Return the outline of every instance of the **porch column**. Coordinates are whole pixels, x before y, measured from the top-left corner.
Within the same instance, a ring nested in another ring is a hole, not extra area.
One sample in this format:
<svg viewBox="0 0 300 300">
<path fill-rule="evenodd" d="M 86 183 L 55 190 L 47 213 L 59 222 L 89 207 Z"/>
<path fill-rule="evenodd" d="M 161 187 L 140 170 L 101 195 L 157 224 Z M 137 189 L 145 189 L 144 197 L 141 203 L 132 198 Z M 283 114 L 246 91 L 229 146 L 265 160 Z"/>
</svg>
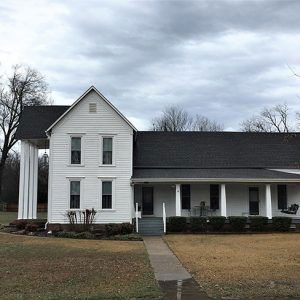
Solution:
<svg viewBox="0 0 300 300">
<path fill-rule="evenodd" d="M 176 216 L 181 216 L 181 186 L 180 184 L 176 184 L 176 199 L 175 197 L 176 201 Z"/>
<path fill-rule="evenodd" d="M 266 206 L 266 218 L 267 216 L 270 220 L 272 217 L 272 205 L 271 190 L 271 186 L 270 184 L 266 184 L 266 196 L 265 194 L 266 203 L 265 208 Z"/>
<path fill-rule="evenodd" d="M 227 217 L 226 198 L 226 186 L 225 184 L 221 184 L 221 216 Z"/>
<path fill-rule="evenodd" d="M 38 174 L 38 148 L 33 145 L 27 141 L 21 141 L 21 149 L 20 168 L 19 191 L 18 219 L 36 219 L 37 215 L 37 196 Z"/>
</svg>

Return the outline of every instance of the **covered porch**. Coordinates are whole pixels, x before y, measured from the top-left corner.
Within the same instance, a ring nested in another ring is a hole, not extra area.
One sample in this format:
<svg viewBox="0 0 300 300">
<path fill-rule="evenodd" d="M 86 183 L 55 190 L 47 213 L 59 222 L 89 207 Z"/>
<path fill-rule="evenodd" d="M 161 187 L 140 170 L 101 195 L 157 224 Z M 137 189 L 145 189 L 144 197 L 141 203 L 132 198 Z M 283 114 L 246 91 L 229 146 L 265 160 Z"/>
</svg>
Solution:
<svg viewBox="0 0 300 300">
<path fill-rule="evenodd" d="M 238 182 L 231 182 L 222 180 L 214 181 L 199 180 L 176 182 L 162 182 L 153 180 L 152 182 L 134 182 L 134 203 L 137 203 L 142 218 L 151 217 L 163 217 L 163 204 L 165 208 L 166 217 L 177 216 L 223 216 L 227 217 L 232 216 L 247 216 L 254 215 L 265 216 L 270 219 L 274 216 L 288 216 L 294 218 L 300 218 L 299 209 L 296 214 L 288 214 L 281 212 L 294 204 L 300 204 L 300 182 L 292 182 L 288 180 L 271 182 L 263 182 L 246 180 Z"/>
</svg>

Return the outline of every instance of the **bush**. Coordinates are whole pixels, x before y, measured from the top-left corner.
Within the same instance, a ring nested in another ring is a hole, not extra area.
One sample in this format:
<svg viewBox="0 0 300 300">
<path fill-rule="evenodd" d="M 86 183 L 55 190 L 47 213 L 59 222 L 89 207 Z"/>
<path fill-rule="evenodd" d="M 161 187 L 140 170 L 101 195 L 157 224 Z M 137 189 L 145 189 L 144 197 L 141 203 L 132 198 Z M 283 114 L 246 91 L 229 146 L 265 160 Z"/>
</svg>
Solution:
<svg viewBox="0 0 300 300">
<path fill-rule="evenodd" d="M 291 223 L 291 218 L 289 217 L 273 217 L 272 220 L 272 226 L 274 231 L 284 232 L 289 231 Z"/>
<path fill-rule="evenodd" d="M 28 232 L 36 232 L 39 228 L 40 227 L 36 224 L 29 223 L 25 226 L 25 230 Z"/>
<path fill-rule="evenodd" d="M 134 231 L 134 225 L 129 223 L 123 223 L 119 224 L 111 223 L 105 225 L 105 232 L 106 236 L 108 236 L 130 234 Z"/>
<path fill-rule="evenodd" d="M 17 219 L 10 223 L 11 226 L 16 226 L 17 229 L 21 230 L 25 229 L 26 225 L 30 222 L 28 220 L 24 219 Z"/>
<path fill-rule="evenodd" d="M 212 231 L 222 231 L 224 227 L 226 219 L 226 217 L 220 216 L 211 216 L 213 217 L 209 217 L 209 224 Z"/>
<path fill-rule="evenodd" d="M 232 217 L 228 217 L 229 221 L 229 222 L 231 225 L 231 230 L 234 232 L 240 232 L 244 231 L 247 220 L 247 217 L 237 216 L 230 216 Z"/>
<path fill-rule="evenodd" d="M 94 234 L 93 234 L 89 232 L 80 232 L 82 233 L 77 233 L 75 238 L 80 239 L 93 239 L 95 238 Z"/>
<path fill-rule="evenodd" d="M 185 217 L 170 217 L 169 220 L 167 227 L 168 231 L 171 232 L 182 232 L 186 231 L 187 223 L 187 218 Z"/>
<path fill-rule="evenodd" d="M 56 237 L 63 238 L 76 238 L 76 232 L 72 232 L 60 231 L 61 232 L 57 232 L 55 235 Z"/>
<path fill-rule="evenodd" d="M 55 234 L 56 237 L 63 238 L 83 239 L 91 239 L 95 238 L 94 234 L 93 234 L 89 232 L 84 232 L 78 233 L 74 232 L 60 231 Z"/>
<path fill-rule="evenodd" d="M 190 220 L 190 226 L 191 232 L 206 232 L 207 230 L 207 219 L 204 217 L 191 217 Z"/>
<path fill-rule="evenodd" d="M 251 216 L 249 217 L 250 223 L 250 230 L 255 231 L 261 232 L 262 231 L 266 231 L 267 229 L 268 222 L 268 218 L 267 217 L 259 216 Z"/>
</svg>

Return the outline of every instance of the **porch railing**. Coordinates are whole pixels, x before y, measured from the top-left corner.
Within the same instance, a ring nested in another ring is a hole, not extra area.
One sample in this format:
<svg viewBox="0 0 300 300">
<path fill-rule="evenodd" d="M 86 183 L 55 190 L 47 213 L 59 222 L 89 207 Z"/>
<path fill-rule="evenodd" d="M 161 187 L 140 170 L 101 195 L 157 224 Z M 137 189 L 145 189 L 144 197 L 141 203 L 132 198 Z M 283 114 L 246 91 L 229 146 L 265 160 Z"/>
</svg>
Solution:
<svg viewBox="0 0 300 300">
<path fill-rule="evenodd" d="M 166 214 L 165 207 L 165 203 L 163 203 L 163 219 L 164 233 L 166 233 Z"/>
</svg>

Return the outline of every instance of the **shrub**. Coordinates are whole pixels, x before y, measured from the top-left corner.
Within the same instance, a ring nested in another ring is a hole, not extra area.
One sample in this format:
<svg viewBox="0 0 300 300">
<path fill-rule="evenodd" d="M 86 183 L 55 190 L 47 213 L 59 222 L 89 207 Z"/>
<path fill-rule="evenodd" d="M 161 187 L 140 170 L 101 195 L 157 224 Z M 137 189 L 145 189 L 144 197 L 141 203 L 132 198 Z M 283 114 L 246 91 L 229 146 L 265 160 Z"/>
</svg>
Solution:
<svg viewBox="0 0 300 300">
<path fill-rule="evenodd" d="M 219 216 L 212 216 L 208 218 L 209 220 L 210 229 L 213 231 L 219 231 L 223 230 L 225 224 L 226 218 L 227 217 Z"/>
<path fill-rule="evenodd" d="M 29 223 L 25 226 L 25 230 L 28 232 L 36 232 L 39 228 L 40 227 L 36 224 Z"/>
<path fill-rule="evenodd" d="M 111 223 L 105 225 L 105 232 L 106 236 L 120 235 L 125 234 L 131 234 L 134 230 L 134 225 L 129 223 L 123 223 L 119 224 Z"/>
<path fill-rule="evenodd" d="M 273 217 L 272 220 L 272 226 L 274 231 L 278 231 L 283 232 L 289 231 L 291 223 L 291 218 L 289 217 Z"/>
<path fill-rule="evenodd" d="M 204 217 L 191 217 L 190 220 L 190 226 L 191 232 L 206 232 L 207 230 L 207 219 Z"/>
<path fill-rule="evenodd" d="M 234 232 L 240 232 L 244 231 L 247 220 L 247 217 L 237 216 L 230 216 L 232 217 L 228 217 L 229 221 L 229 222 L 231 225 L 231 230 Z"/>
<path fill-rule="evenodd" d="M 16 228 L 20 230 L 25 229 L 26 225 L 30 222 L 28 220 L 24 219 L 17 219 L 10 223 L 10 225 L 15 226 L 16 226 Z"/>
<path fill-rule="evenodd" d="M 168 231 L 171 232 L 182 232 L 186 231 L 187 224 L 187 220 L 186 217 L 170 217 L 169 220 L 167 227 Z"/>
<path fill-rule="evenodd" d="M 268 218 L 267 217 L 259 216 L 251 216 L 249 217 L 250 223 L 250 230 L 255 231 L 266 231 L 268 222 Z"/>
<path fill-rule="evenodd" d="M 135 226 L 133 224 L 127 223 L 122 223 L 121 226 L 121 234 L 125 235 L 133 233 L 134 231 Z"/>
<path fill-rule="evenodd" d="M 60 231 L 61 232 L 57 232 L 55 235 L 56 237 L 63 238 L 76 238 L 76 232 L 72 232 Z"/>
<path fill-rule="evenodd" d="M 95 238 L 94 234 L 93 234 L 89 232 L 80 232 L 82 233 L 77 233 L 75 237 L 75 238 L 80 239 L 93 239 Z"/>
</svg>

